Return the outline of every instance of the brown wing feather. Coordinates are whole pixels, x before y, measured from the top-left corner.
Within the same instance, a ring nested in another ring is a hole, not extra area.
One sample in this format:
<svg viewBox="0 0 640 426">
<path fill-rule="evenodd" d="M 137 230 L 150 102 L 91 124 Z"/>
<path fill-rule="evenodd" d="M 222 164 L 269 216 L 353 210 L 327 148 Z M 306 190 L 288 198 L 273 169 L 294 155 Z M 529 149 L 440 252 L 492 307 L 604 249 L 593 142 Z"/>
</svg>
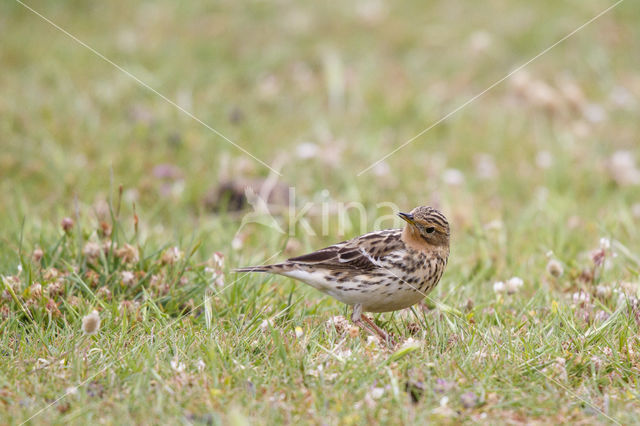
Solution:
<svg viewBox="0 0 640 426">
<path fill-rule="evenodd" d="M 403 243 L 400 238 L 401 230 L 387 230 L 365 234 L 359 237 L 318 250 L 318 251 L 286 260 L 290 264 L 302 264 L 313 265 L 330 269 L 347 269 L 370 270 L 380 267 L 375 263 L 392 251 L 402 248 Z"/>
</svg>

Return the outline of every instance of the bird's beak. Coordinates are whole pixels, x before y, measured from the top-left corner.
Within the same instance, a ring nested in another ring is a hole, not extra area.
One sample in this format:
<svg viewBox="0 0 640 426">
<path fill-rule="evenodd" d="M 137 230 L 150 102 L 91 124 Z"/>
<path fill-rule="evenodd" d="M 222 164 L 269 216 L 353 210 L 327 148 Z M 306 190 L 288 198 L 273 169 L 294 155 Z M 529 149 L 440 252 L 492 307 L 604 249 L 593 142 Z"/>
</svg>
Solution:
<svg viewBox="0 0 640 426">
<path fill-rule="evenodd" d="M 398 212 L 398 216 L 407 222 L 411 224 L 414 224 L 413 215 L 409 213 L 404 213 L 400 212 L 399 214 Z"/>
</svg>

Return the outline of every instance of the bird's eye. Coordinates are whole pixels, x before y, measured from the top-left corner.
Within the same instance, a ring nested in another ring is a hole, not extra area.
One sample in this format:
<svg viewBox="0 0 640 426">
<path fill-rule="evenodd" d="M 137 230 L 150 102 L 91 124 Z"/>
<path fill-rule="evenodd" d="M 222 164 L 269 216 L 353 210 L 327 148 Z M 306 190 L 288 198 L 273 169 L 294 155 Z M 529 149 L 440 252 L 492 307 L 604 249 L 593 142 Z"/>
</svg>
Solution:
<svg viewBox="0 0 640 426">
<path fill-rule="evenodd" d="M 435 228 L 433 227 L 427 227 L 426 230 L 427 234 L 428 232 L 429 234 L 434 232 L 435 230 Z"/>
</svg>

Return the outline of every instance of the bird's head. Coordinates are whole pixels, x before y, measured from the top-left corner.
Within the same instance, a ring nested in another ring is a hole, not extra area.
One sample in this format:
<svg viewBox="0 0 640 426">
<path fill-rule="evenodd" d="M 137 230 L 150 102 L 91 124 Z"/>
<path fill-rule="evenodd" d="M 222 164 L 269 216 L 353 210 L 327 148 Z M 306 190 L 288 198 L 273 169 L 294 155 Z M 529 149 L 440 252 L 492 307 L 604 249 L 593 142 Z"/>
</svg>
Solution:
<svg viewBox="0 0 640 426">
<path fill-rule="evenodd" d="M 415 239 L 420 239 L 433 246 L 449 246 L 450 229 L 449 224 L 445 216 L 435 208 L 424 206 L 415 207 L 410 213 L 397 213 L 401 218 L 407 222 L 406 228 Z"/>
</svg>

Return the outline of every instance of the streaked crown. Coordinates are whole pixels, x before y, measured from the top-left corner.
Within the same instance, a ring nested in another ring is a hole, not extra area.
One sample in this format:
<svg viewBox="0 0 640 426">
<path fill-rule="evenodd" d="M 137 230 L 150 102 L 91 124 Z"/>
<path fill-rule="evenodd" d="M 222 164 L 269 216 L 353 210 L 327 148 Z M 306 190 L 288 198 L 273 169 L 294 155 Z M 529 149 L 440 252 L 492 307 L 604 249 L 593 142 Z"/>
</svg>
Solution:
<svg viewBox="0 0 640 426">
<path fill-rule="evenodd" d="M 446 235 L 450 235 L 450 229 L 448 221 L 444 215 L 438 210 L 429 206 L 420 206 L 413 209 L 410 213 L 415 223 L 421 225 L 426 228 L 434 227 L 436 231 Z"/>
</svg>

